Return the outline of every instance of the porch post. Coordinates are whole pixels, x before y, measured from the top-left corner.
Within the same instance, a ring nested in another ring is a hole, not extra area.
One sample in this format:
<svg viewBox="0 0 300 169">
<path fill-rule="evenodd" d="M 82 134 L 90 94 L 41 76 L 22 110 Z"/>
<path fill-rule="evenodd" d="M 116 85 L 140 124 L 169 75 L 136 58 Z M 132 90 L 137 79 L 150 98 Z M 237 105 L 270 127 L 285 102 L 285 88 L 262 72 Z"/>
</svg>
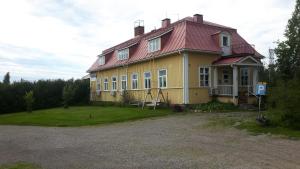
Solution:
<svg viewBox="0 0 300 169">
<path fill-rule="evenodd" d="M 256 85 L 258 81 L 258 71 L 257 67 L 254 67 L 253 70 L 253 93 L 257 92 L 256 91 Z"/>
<path fill-rule="evenodd" d="M 217 67 L 213 67 L 213 87 L 216 88 L 218 87 L 218 71 Z"/>
<path fill-rule="evenodd" d="M 238 71 L 237 66 L 233 66 L 233 98 L 234 104 L 237 104 L 236 96 L 238 96 Z"/>
</svg>

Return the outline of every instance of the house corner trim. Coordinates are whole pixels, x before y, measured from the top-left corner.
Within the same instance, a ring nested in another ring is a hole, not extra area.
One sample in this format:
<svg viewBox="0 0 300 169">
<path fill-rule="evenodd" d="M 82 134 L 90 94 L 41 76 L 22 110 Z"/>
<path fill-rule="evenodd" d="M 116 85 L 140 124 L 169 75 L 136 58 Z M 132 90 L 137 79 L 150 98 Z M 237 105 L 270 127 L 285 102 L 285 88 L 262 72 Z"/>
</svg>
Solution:
<svg viewBox="0 0 300 169">
<path fill-rule="evenodd" d="M 185 52 L 183 54 L 183 104 L 189 104 L 189 63 L 188 54 L 189 53 Z"/>
</svg>

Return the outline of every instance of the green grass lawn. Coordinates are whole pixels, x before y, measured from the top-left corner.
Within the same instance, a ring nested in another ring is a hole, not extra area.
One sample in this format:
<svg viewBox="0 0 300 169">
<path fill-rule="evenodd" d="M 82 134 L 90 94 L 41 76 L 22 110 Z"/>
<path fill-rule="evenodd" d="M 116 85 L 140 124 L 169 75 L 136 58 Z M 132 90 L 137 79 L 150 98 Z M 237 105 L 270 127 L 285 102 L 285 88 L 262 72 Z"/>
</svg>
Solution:
<svg viewBox="0 0 300 169">
<path fill-rule="evenodd" d="M 150 117 L 162 116 L 170 114 L 172 110 L 166 109 L 162 109 L 154 110 L 137 108 L 121 107 L 111 107 L 89 106 L 83 106 L 81 107 L 71 107 L 67 109 L 59 108 L 47 109 L 34 111 L 31 113 L 24 112 L 8 114 L 0 115 L 0 124 L 5 125 L 26 125 L 49 126 L 79 126 L 92 125 L 112 123 L 145 118 Z"/>
<path fill-rule="evenodd" d="M 253 135 L 265 134 L 278 135 L 279 135 L 286 138 L 296 139 L 300 139 L 300 131 L 298 130 L 294 130 L 289 128 L 278 126 L 262 126 L 260 125 L 256 122 L 257 112 L 236 112 L 232 113 L 221 113 L 220 115 L 212 117 L 209 122 L 209 123 L 206 124 L 206 127 L 224 127 L 228 126 L 233 127 L 238 129 L 242 129 L 247 131 Z"/>
<path fill-rule="evenodd" d="M 42 168 L 38 166 L 33 164 L 21 162 L 17 162 L 19 163 L 7 164 L 0 165 L 0 169 L 40 169 Z"/>
</svg>

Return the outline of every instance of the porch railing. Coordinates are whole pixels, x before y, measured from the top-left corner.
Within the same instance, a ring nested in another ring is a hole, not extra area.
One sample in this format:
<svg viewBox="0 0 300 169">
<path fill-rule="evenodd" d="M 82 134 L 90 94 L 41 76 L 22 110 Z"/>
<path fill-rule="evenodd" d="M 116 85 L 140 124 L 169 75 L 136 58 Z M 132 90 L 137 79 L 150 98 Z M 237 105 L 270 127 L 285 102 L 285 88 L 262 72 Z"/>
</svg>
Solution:
<svg viewBox="0 0 300 169">
<path fill-rule="evenodd" d="M 217 86 L 217 90 L 216 94 L 218 95 L 231 96 L 233 93 L 233 86 L 231 85 L 219 85 Z"/>
</svg>

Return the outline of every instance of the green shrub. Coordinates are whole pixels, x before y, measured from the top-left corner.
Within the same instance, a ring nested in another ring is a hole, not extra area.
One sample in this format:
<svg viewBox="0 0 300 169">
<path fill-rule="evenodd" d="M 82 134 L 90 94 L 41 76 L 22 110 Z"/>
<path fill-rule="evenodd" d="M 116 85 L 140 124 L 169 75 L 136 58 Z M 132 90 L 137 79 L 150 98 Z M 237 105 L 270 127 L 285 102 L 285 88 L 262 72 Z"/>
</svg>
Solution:
<svg viewBox="0 0 300 169">
<path fill-rule="evenodd" d="M 237 108 L 234 104 L 230 103 L 222 103 L 218 101 L 214 101 L 216 100 L 206 103 L 196 105 L 192 108 L 203 111 L 210 111 L 208 112 L 215 111 L 229 111 L 236 110 Z"/>
<path fill-rule="evenodd" d="M 33 91 L 29 91 L 31 92 L 27 92 L 24 97 L 24 99 L 26 103 L 26 108 L 27 112 L 32 112 L 32 107 L 34 102 Z"/>
<path fill-rule="evenodd" d="M 274 124 L 281 125 L 298 129 L 300 129 L 300 80 L 298 79 L 294 79 L 287 82 L 284 82 L 278 83 L 276 87 L 272 88 L 268 102 L 274 106 L 271 107 L 273 107 L 268 114 Z"/>
<path fill-rule="evenodd" d="M 72 99 L 73 99 L 74 95 L 74 87 L 70 84 L 66 84 L 68 85 L 64 86 L 63 91 L 63 104 L 64 108 L 68 108 L 70 104 Z"/>
</svg>

